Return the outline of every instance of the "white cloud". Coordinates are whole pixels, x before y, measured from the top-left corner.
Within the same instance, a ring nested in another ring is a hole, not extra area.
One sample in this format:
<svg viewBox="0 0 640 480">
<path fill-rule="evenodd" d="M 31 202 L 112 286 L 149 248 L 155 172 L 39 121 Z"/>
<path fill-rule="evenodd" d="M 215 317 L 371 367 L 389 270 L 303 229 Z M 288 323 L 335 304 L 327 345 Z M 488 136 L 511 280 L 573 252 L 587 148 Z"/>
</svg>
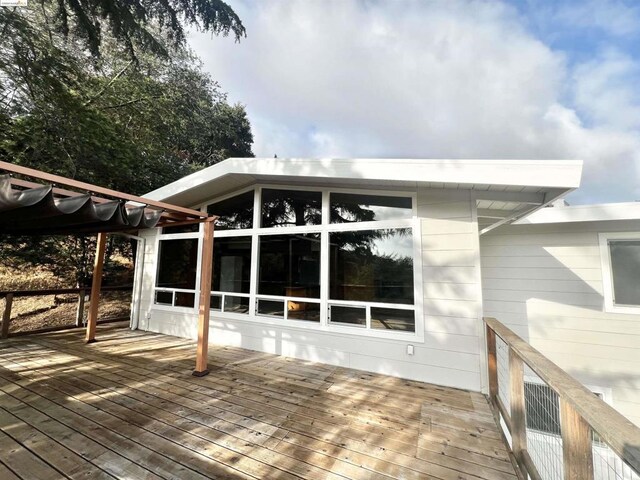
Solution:
<svg viewBox="0 0 640 480">
<path fill-rule="evenodd" d="M 583 194 L 576 199 L 606 201 L 640 199 L 638 168 L 640 164 L 640 135 L 633 128 L 637 105 L 629 101 L 630 90 L 621 89 L 634 65 L 632 59 L 605 55 L 600 61 L 581 65 L 575 72 L 568 71 L 563 55 L 554 51 L 528 33 L 516 11 L 498 2 L 451 0 L 438 2 L 316 1 L 277 0 L 234 5 L 246 26 L 249 36 L 239 44 L 206 35 L 193 35 L 191 43 L 213 75 L 234 99 L 246 104 L 257 140 L 253 150 L 260 156 L 420 157 L 469 158 L 582 158 L 586 161 Z M 568 90 L 576 106 L 562 104 Z"/>
</svg>

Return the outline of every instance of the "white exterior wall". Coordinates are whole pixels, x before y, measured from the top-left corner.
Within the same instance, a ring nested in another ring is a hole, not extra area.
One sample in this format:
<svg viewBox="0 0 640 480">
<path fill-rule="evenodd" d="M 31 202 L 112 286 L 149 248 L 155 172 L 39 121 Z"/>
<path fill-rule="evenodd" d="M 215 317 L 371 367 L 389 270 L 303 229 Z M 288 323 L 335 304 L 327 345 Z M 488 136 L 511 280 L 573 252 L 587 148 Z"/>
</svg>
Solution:
<svg viewBox="0 0 640 480">
<path fill-rule="evenodd" d="M 619 411 L 640 426 L 640 315 L 604 312 L 603 279 L 598 233 L 640 231 L 640 221 L 622 221 L 508 226 L 499 228 L 481 237 L 482 278 L 485 315 L 495 317 L 531 343 L 536 348 L 588 387 L 603 388 L 606 399 Z"/>
<path fill-rule="evenodd" d="M 481 322 L 481 296 L 478 237 L 475 216 L 475 203 L 469 190 L 440 190 L 419 190 L 417 197 L 417 212 L 420 219 L 423 281 L 424 342 L 375 338 L 360 335 L 258 323 L 247 320 L 224 317 L 218 312 L 211 312 L 210 342 L 216 344 L 229 345 L 433 383 L 478 391 L 483 386 L 481 362 L 485 359 L 480 353 L 483 344 Z M 147 237 L 140 328 L 162 333 L 196 338 L 197 314 L 171 311 L 153 306 L 153 289 L 156 270 L 156 231 L 144 232 Z M 407 344 L 415 345 L 415 353 L 411 357 L 407 353 Z"/>
</svg>

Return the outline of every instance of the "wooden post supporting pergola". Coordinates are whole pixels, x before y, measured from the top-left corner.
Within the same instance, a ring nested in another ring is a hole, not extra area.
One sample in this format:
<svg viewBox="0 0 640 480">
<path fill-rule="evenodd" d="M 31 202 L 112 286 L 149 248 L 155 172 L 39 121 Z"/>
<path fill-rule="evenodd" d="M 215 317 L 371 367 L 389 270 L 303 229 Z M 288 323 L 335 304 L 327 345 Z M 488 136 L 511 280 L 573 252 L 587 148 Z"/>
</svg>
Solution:
<svg viewBox="0 0 640 480">
<path fill-rule="evenodd" d="M 97 323 L 98 310 L 103 269 L 106 245 L 106 233 L 100 232 L 97 236 L 97 243 L 94 264 L 90 302 L 88 319 L 86 329 L 86 334 L 85 339 L 86 343 L 91 343 L 95 342 L 95 335 Z"/>
<path fill-rule="evenodd" d="M 213 263 L 214 227 L 215 218 L 210 218 L 204 221 L 204 230 L 202 246 L 200 287 L 199 304 L 198 329 L 198 338 L 195 370 L 192 375 L 200 377 L 209 374 L 207 366 L 208 362 L 208 345 L 210 310 L 210 298 Z"/>
<path fill-rule="evenodd" d="M 194 376 L 203 376 L 208 373 L 207 366 L 211 282 L 213 251 L 214 222 L 218 218 L 205 212 L 121 192 L 29 168 L 0 161 L 0 170 L 8 174 L 0 175 L 0 185 L 5 193 L 0 199 L 0 234 L 38 235 L 63 234 L 97 234 L 97 244 L 85 341 L 90 344 L 96 341 L 96 330 L 107 233 L 129 232 L 141 229 L 204 223 L 204 236 L 202 245 L 197 354 Z M 67 221 L 66 215 L 76 213 L 80 207 L 92 204 L 91 211 L 104 204 L 114 205 L 118 201 L 117 210 L 114 206 L 108 219 L 96 214 L 92 216 L 85 211 L 80 222 L 77 217 Z M 0 328 L 0 338 L 6 338 L 9 334 L 8 330 L 13 294 L 9 292 L 6 296 L 6 305 Z M 75 210 L 69 208 L 56 210 L 59 202 L 67 201 L 75 197 L 80 197 Z M 81 323 L 83 300 L 80 300 L 76 322 Z M 29 223 L 17 221 L 23 212 L 28 212 Z M 30 177 L 34 182 L 20 177 Z M 84 290 L 79 292 L 84 297 Z"/>
</svg>

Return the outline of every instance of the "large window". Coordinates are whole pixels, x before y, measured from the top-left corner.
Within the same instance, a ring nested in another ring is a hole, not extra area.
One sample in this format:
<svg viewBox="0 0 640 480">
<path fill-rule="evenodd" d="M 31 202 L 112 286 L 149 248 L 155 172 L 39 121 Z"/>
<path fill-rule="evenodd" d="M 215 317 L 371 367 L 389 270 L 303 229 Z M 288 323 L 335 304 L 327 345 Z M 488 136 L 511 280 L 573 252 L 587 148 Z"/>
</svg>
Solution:
<svg viewBox="0 0 640 480">
<path fill-rule="evenodd" d="M 640 233 L 609 233 L 600 235 L 605 301 L 605 309 L 616 312 L 625 313 L 640 313 Z"/>
<path fill-rule="evenodd" d="M 216 230 L 239 229 L 243 229 L 252 228 L 253 224 L 254 200 L 254 191 L 251 190 L 244 193 L 212 204 L 208 206 L 207 210 L 209 214 L 217 215 L 219 218 L 216 223 Z"/>
<path fill-rule="evenodd" d="M 186 238 L 184 239 L 165 239 L 159 241 L 158 267 L 156 282 L 155 303 L 163 305 L 183 307 L 193 307 L 195 302 L 195 291 L 197 264 L 197 252 L 198 240 L 194 238 Z"/>
<path fill-rule="evenodd" d="M 214 241 L 214 256 L 212 276 L 212 287 L 211 308 L 228 312 L 243 313 L 249 313 L 250 276 L 252 255 L 252 240 L 250 236 L 242 236 L 238 237 L 223 237 Z"/>
<path fill-rule="evenodd" d="M 247 191 L 210 204 L 206 210 L 219 216 L 215 232 L 212 286 L 210 305 L 220 315 L 291 326 L 295 325 L 374 336 L 407 339 L 421 337 L 420 298 L 416 296 L 416 276 L 420 274 L 414 255 L 416 238 L 414 214 L 414 196 L 410 194 L 379 194 L 313 189 L 256 186 Z M 158 284 L 156 302 L 177 306 L 173 294 Z M 176 233 L 167 237 L 202 235 L 190 232 Z M 167 267 L 178 273 L 175 264 Z M 161 253 L 160 263 L 165 261 Z"/>
<path fill-rule="evenodd" d="M 320 298 L 320 234 L 316 233 L 309 234 L 275 235 L 264 235 L 259 238 L 259 267 L 258 294 L 280 296 L 314 298 Z"/>
</svg>

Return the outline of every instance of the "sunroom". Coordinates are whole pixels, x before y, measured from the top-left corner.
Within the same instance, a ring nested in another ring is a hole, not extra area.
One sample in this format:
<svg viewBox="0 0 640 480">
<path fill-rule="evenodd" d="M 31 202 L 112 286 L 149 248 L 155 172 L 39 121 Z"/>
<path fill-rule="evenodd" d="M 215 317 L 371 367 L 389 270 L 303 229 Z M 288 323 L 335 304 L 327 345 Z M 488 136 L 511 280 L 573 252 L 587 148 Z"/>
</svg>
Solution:
<svg viewBox="0 0 640 480">
<path fill-rule="evenodd" d="M 479 391 L 486 387 L 482 356 L 482 294 L 480 284 L 478 235 L 483 231 L 525 215 L 567 193 L 579 184 L 581 163 L 573 161 L 529 162 L 448 160 L 230 159 L 146 195 L 202 210 L 219 217 L 215 225 L 210 300 L 210 342 L 234 346 Z M 139 328 L 195 339 L 200 279 L 199 269 L 203 234 L 199 224 L 145 231 L 146 248 Z"/>
</svg>

